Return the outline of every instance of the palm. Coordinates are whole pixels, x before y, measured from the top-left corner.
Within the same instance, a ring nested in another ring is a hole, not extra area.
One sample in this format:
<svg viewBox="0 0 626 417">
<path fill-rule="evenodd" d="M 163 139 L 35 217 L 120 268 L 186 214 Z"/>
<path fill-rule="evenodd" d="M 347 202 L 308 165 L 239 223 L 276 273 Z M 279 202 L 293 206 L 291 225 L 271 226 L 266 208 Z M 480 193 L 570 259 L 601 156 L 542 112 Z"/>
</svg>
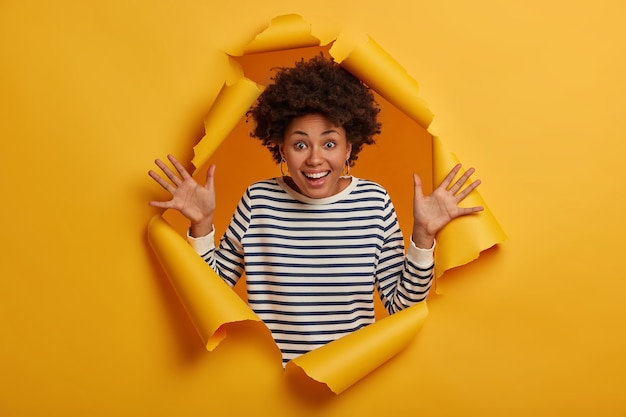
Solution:
<svg viewBox="0 0 626 417">
<path fill-rule="evenodd" d="M 213 176 L 215 167 L 211 166 L 207 174 L 207 180 L 205 185 L 200 185 L 184 168 L 172 155 L 168 157 L 178 172 L 178 176 L 161 161 L 157 160 L 156 163 L 171 182 L 167 181 L 153 171 L 148 172 L 150 176 L 166 190 L 171 194 L 172 198 L 167 201 L 150 201 L 151 205 L 157 207 L 177 210 L 193 222 L 198 222 L 204 219 L 212 216 L 216 205 L 215 192 L 213 184 Z"/>
<path fill-rule="evenodd" d="M 190 177 L 179 184 L 175 190 L 169 203 L 170 208 L 178 210 L 186 217 L 193 221 L 197 221 L 207 216 L 215 210 L 215 198 L 212 191 L 198 184 L 194 179 Z"/>
<path fill-rule="evenodd" d="M 470 169 L 465 173 L 450 187 L 451 182 L 460 169 L 460 165 L 456 165 L 437 188 L 429 196 L 424 196 L 421 189 L 421 183 L 418 176 L 415 176 L 415 190 L 414 207 L 413 211 L 415 227 L 419 228 L 425 235 L 434 236 L 446 225 L 455 218 L 477 212 L 482 210 L 482 207 L 473 207 L 467 208 L 459 207 L 458 204 L 464 199 L 481 183 L 478 179 L 463 189 L 464 184 L 475 170 Z"/>
</svg>

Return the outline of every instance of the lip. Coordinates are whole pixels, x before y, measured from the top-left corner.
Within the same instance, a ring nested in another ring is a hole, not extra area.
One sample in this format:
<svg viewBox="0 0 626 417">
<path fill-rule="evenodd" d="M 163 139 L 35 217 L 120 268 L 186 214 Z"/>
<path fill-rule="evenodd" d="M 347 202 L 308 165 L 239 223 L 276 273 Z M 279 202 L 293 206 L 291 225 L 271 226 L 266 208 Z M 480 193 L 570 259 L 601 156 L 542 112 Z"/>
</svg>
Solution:
<svg viewBox="0 0 626 417">
<path fill-rule="evenodd" d="M 325 171 L 305 172 L 302 173 L 304 177 L 308 180 L 312 180 L 313 181 L 323 179 L 327 177 L 330 173 L 330 171 L 326 170 Z"/>
<path fill-rule="evenodd" d="M 330 175 L 330 171 L 317 171 L 315 172 L 302 172 L 302 177 L 306 184 L 310 187 L 317 188 L 324 187 Z M 325 174 L 318 178 L 310 177 L 306 175 L 316 174 Z"/>
</svg>

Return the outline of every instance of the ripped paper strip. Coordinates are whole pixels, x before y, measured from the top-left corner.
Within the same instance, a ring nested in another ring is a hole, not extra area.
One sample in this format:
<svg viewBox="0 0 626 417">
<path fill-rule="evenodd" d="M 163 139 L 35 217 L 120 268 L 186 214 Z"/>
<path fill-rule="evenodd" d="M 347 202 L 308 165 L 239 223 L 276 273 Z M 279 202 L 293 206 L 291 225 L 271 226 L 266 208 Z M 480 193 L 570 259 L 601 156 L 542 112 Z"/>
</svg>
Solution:
<svg viewBox="0 0 626 417">
<path fill-rule="evenodd" d="M 422 302 L 386 317 L 370 325 L 292 360 L 286 366 L 286 372 L 295 372 L 295 367 L 299 368 L 316 381 L 325 383 L 334 393 L 339 394 L 357 382 L 404 349 L 410 343 L 421 328 L 428 314 L 427 302 Z"/>
<path fill-rule="evenodd" d="M 194 148 L 194 157 L 192 160 L 193 165 L 198 168 L 205 164 L 223 141 L 235 127 L 253 103 L 263 91 L 263 87 L 248 79 L 244 78 L 240 78 L 231 85 L 225 84 L 220 91 L 213 105 L 205 118 L 205 135 Z"/>
<path fill-rule="evenodd" d="M 150 221 L 149 234 L 150 242 L 208 349 L 213 349 L 224 337 L 224 326 L 239 320 L 260 320 L 244 302 L 219 278 L 173 229 L 159 216 Z M 302 371 L 311 378 L 325 385 L 338 395 L 406 347 L 419 331 L 427 315 L 427 305 L 423 302 L 379 321 L 293 360 L 287 364 L 287 372 L 295 374 Z M 432 121 L 433 115 L 418 94 L 418 85 L 399 64 L 368 36 L 344 32 L 328 51 L 335 60 L 358 77 L 378 93 L 426 129 Z M 446 270 L 466 263 L 478 257 L 481 251 L 505 239 L 504 233 L 476 190 L 465 200 L 468 204 L 485 206 L 485 212 L 480 215 L 458 218 L 439 233 L 436 257 L 438 277 Z M 243 71 L 231 60 L 231 74 L 205 119 L 205 135 L 194 148 L 193 164 L 198 169 L 207 161 L 260 94 L 264 88 L 243 77 Z M 311 34 L 311 27 L 297 15 L 286 15 L 274 19 L 266 32 L 261 33 L 244 51 L 254 53 L 321 45 Z M 444 150 L 440 139 L 435 137 L 433 151 L 434 180 L 437 185 L 456 163 L 453 156 Z"/>
<path fill-rule="evenodd" d="M 247 320 L 261 322 L 260 318 L 241 299 L 204 261 L 183 238 L 159 215 L 152 217 L 148 225 L 148 240 L 195 327 L 208 351 L 214 350 L 225 337 L 228 324 Z"/>
<path fill-rule="evenodd" d="M 418 94 L 418 83 L 408 74 L 404 68 L 385 51 L 369 36 L 361 36 L 357 34 L 347 33 L 339 36 L 329 52 L 336 61 L 404 113 L 426 129 L 433 119 L 433 115 L 423 100 Z"/>
<path fill-rule="evenodd" d="M 300 16 L 295 14 L 284 15 L 274 18 L 266 29 L 257 35 L 253 41 L 244 48 L 244 55 L 255 53 L 267 52 L 316 46 L 320 46 L 320 40 L 311 34 L 311 25 Z"/>
</svg>

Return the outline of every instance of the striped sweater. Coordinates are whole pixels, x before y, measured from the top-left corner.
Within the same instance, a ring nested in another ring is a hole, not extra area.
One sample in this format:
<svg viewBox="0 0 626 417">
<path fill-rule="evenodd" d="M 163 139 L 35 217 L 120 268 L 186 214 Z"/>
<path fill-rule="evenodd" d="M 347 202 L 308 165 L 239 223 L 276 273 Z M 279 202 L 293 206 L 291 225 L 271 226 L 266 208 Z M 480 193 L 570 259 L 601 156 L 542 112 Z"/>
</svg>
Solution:
<svg viewBox="0 0 626 417">
<path fill-rule="evenodd" d="M 218 247 L 214 243 L 214 233 L 198 238 L 188 237 L 189 242 L 208 264 L 232 287 L 245 273 L 249 305 L 269 328 L 283 356 L 283 364 L 298 356 L 369 324 L 374 321 L 374 288 L 378 293 L 387 311 L 392 314 L 425 299 L 431 286 L 433 274 L 433 249 L 419 249 L 412 244 L 405 255 L 403 238 L 393 205 L 385 189 L 374 182 L 353 177 L 350 185 L 337 195 L 322 199 L 310 199 L 293 190 L 280 177 L 254 183 L 246 190 Z"/>
</svg>

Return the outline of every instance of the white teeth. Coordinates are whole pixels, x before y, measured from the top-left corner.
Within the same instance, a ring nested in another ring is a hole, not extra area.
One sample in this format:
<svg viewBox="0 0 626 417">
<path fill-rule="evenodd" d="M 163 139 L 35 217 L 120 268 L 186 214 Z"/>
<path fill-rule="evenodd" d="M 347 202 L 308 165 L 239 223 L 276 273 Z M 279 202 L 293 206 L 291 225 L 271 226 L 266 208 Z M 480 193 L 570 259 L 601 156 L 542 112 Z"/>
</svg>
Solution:
<svg viewBox="0 0 626 417">
<path fill-rule="evenodd" d="M 309 177 L 307 178 L 317 179 L 321 178 L 329 174 L 328 170 L 327 172 L 311 173 L 306 173 L 305 176 Z"/>
</svg>

